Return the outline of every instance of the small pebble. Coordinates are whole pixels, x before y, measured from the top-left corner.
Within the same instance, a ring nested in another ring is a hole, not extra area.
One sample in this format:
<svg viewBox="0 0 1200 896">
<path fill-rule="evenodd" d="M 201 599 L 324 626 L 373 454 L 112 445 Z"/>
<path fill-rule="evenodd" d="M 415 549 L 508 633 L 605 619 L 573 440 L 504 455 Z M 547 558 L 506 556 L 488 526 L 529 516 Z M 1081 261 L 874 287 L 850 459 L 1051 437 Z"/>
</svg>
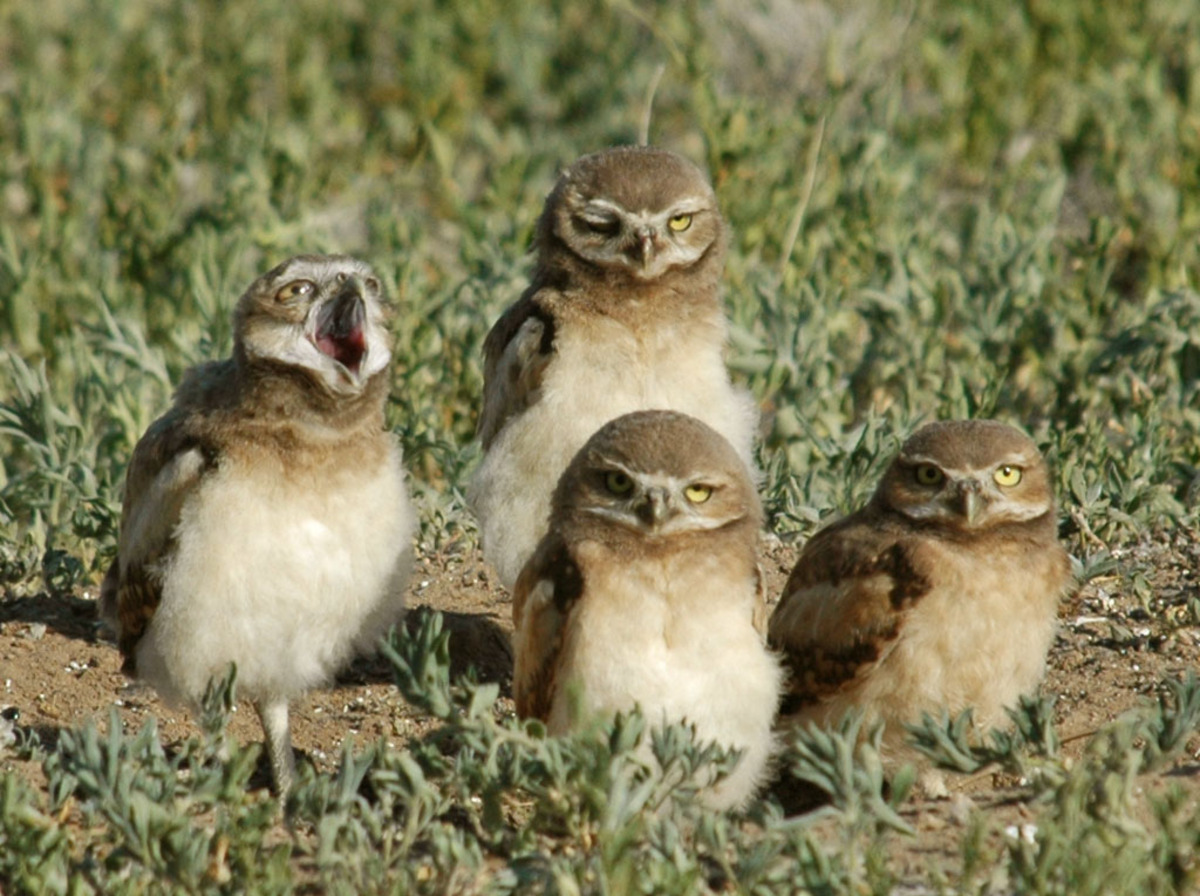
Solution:
<svg viewBox="0 0 1200 896">
<path fill-rule="evenodd" d="M 1005 835 L 1012 840 L 1020 840 L 1033 846 L 1036 842 L 1036 837 L 1038 830 L 1036 825 L 1032 824 L 1021 824 L 1019 825 L 1010 825 L 1005 828 Z"/>
</svg>

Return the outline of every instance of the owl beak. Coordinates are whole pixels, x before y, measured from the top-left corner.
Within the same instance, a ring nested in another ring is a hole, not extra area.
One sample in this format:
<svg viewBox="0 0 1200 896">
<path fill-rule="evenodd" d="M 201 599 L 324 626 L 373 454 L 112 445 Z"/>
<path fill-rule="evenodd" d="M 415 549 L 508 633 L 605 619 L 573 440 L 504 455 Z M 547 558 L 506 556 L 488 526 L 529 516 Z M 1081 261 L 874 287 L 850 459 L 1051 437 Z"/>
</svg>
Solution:
<svg viewBox="0 0 1200 896">
<path fill-rule="evenodd" d="M 645 226 L 637 229 L 636 234 L 638 242 L 635 248 L 635 254 L 643 269 L 648 268 L 653 260 L 655 252 L 655 235 L 653 227 Z"/>
<path fill-rule="evenodd" d="M 366 313 L 362 290 L 356 279 L 350 278 L 336 295 L 323 304 L 318 312 L 313 341 L 319 351 L 338 362 L 353 376 L 357 376 L 367 351 L 367 345 L 365 331 Z"/>
<path fill-rule="evenodd" d="M 670 507 L 667 489 L 662 487 L 650 487 L 645 493 L 642 499 L 635 507 L 635 513 L 643 522 L 652 528 L 658 528 L 669 516 Z"/>
<path fill-rule="evenodd" d="M 960 484 L 957 494 L 960 512 L 966 519 L 968 526 L 973 526 L 977 521 L 985 503 L 981 484 L 972 478 Z"/>
</svg>

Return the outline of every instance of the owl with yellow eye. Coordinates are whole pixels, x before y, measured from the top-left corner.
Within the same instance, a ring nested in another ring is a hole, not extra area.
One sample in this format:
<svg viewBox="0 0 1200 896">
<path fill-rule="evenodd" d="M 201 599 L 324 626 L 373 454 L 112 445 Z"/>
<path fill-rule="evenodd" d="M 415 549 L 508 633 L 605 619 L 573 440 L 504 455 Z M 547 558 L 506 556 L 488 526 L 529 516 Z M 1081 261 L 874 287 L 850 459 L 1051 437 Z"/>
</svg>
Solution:
<svg viewBox="0 0 1200 896">
<path fill-rule="evenodd" d="M 753 795 L 765 773 L 774 742 L 772 729 L 782 676 L 778 661 L 766 648 L 759 628 L 765 620 L 764 595 L 755 553 L 762 512 L 752 480 L 736 450 L 714 430 L 692 417 L 668 411 L 641 411 L 620 417 L 601 428 L 574 457 L 554 491 L 548 532 L 518 578 L 514 592 L 514 698 L 519 714 L 543 720 L 552 735 L 585 729 L 592 720 L 639 707 L 650 726 L 680 722 L 692 725 L 699 740 L 738 750 L 741 755 L 729 776 L 702 791 L 712 807 L 741 806 Z"/>
<path fill-rule="evenodd" d="M 1056 538 L 1057 518 L 1048 465 L 1031 439 L 1019 430 L 994 420 L 934 422 L 921 428 L 905 442 L 866 507 L 817 533 L 803 548 L 769 624 L 769 643 L 781 652 L 790 675 L 781 713 L 786 721 L 830 725 L 852 708 L 885 725 L 885 743 L 897 749 L 903 740 L 903 723 L 919 721 L 921 713 L 958 712 L 973 707 L 975 724 L 984 730 L 1006 724 L 1005 709 L 1039 685 L 1055 629 L 1058 603 L 1072 583 L 1070 559 Z"/>
<path fill-rule="evenodd" d="M 98 612 L 116 637 L 126 672 L 152 684 L 169 703 L 199 707 L 209 682 L 236 666 L 238 693 L 253 700 L 262 723 L 277 794 L 286 796 L 296 779 L 288 704 L 331 678 L 356 652 L 369 651 L 400 617 L 413 556 L 412 539 L 416 518 L 409 501 L 399 443 L 384 421 L 392 358 L 389 324 L 392 307 L 380 279 L 366 262 L 342 255 L 299 255 L 262 274 L 243 292 L 233 315 L 233 356 L 189 370 L 170 407 L 137 442 L 127 471 L 118 551 L 101 585 Z"/>
<path fill-rule="evenodd" d="M 748 392 L 732 383 L 724 360 L 728 328 L 719 290 L 728 235 L 712 186 L 697 166 L 672 152 L 645 146 L 624 146 L 586 155 L 565 169 L 548 197 L 535 234 L 536 267 L 527 291 L 496 322 L 485 340 L 483 404 L 477 430 L 484 455 L 467 492 L 477 517 L 483 554 L 504 586 L 510 589 L 545 532 L 553 488 L 577 451 L 602 424 L 623 414 L 644 409 L 671 409 L 699 418 L 731 443 L 748 470 L 754 470 L 753 445 L 759 410 Z"/>
</svg>

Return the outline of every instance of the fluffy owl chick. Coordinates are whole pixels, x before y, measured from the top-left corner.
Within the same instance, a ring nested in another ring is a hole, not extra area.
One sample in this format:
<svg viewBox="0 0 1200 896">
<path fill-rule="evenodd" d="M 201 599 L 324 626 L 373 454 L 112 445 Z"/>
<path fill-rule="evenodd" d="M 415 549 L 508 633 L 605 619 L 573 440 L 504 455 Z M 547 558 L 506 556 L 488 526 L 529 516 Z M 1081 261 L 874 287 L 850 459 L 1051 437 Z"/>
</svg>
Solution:
<svg viewBox="0 0 1200 896">
<path fill-rule="evenodd" d="M 724 361 L 727 325 L 718 294 L 726 241 L 725 226 L 709 183 L 696 166 L 673 153 L 646 147 L 620 147 L 582 157 L 563 173 L 547 200 L 535 234 L 536 268 L 530 286 L 494 325 L 486 340 L 484 402 L 477 430 L 486 454 L 471 484 L 469 497 L 480 523 L 484 554 L 509 588 L 545 531 L 552 488 L 578 449 L 604 422 L 631 411 L 658 408 L 682 411 L 703 420 L 732 443 L 744 465 L 752 469 L 752 441 L 759 413 L 748 394 L 732 386 Z"/>
<path fill-rule="evenodd" d="M 804 547 L 769 624 L 769 642 L 783 652 L 792 677 L 781 711 L 790 720 L 832 724 L 853 707 L 886 724 L 885 742 L 895 749 L 904 740 L 902 723 L 919 721 L 922 712 L 959 711 L 973 706 L 975 722 L 984 729 L 1005 724 L 1005 709 L 1039 684 L 1055 628 L 1057 603 L 1072 581 L 1068 555 L 1056 539 L 1056 513 L 1047 464 L 1030 438 L 1006 424 L 984 420 L 928 423 L 905 442 L 866 507 L 817 533 Z"/>
<path fill-rule="evenodd" d="M 390 351 L 381 284 L 366 263 L 344 256 L 298 256 L 263 275 L 251 285 L 235 307 L 233 358 L 196 367 L 186 376 L 169 411 L 151 426 L 136 446 L 128 471 L 118 551 L 101 587 L 101 614 L 116 633 L 127 671 L 151 683 L 169 701 L 196 705 L 210 679 L 236 664 L 239 692 L 253 699 L 263 722 L 277 791 L 286 793 L 295 777 L 288 718 L 289 700 L 326 681 L 356 648 L 368 648 L 399 615 L 412 558 L 413 515 L 409 505 L 398 443 L 383 427 Z"/>
<path fill-rule="evenodd" d="M 773 748 L 772 729 L 782 676 L 778 661 L 766 650 L 758 625 L 766 617 L 755 551 L 762 510 L 743 460 L 721 435 L 695 418 L 668 411 L 646 411 L 620 417 L 601 428 L 576 455 L 555 490 L 549 531 L 520 575 L 514 592 L 515 658 L 513 692 L 519 714 L 544 720 L 551 733 L 562 734 L 594 717 L 640 706 L 649 724 L 684 721 L 694 726 L 698 738 L 738 749 L 743 753 L 733 773 L 708 793 L 711 804 L 721 807 L 742 805 L 756 791 Z"/>
</svg>

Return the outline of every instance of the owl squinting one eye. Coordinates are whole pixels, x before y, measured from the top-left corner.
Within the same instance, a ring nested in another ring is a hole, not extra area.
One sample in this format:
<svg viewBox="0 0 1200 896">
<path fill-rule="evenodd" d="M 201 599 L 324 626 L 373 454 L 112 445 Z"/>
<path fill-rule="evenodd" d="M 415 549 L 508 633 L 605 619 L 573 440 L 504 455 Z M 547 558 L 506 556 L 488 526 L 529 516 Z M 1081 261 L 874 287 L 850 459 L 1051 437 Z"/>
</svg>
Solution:
<svg viewBox="0 0 1200 896">
<path fill-rule="evenodd" d="M 545 530 L 553 485 L 581 445 L 604 423 L 627 412 L 657 408 L 678 410 L 703 420 L 729 440 L 748 469 L 752 467 L 752 439 L 759 415 L 748 394 L 731 386 L 724 359 L 727 326 L 718 295 L 726 241 L 725 227 L 711 187 L 696 166 L 672 153 L 647 147 L 620 147 L 582 157 L 563 173 L 547 200 L 536 231 L 537 266 L 528 290 L 497 322 L 486 339 L 484 403 L 477 430 L 486 455 L 471 483 L 469 498 L 479 520 L 484 554 L 509 588 Z"/>
</svg>

